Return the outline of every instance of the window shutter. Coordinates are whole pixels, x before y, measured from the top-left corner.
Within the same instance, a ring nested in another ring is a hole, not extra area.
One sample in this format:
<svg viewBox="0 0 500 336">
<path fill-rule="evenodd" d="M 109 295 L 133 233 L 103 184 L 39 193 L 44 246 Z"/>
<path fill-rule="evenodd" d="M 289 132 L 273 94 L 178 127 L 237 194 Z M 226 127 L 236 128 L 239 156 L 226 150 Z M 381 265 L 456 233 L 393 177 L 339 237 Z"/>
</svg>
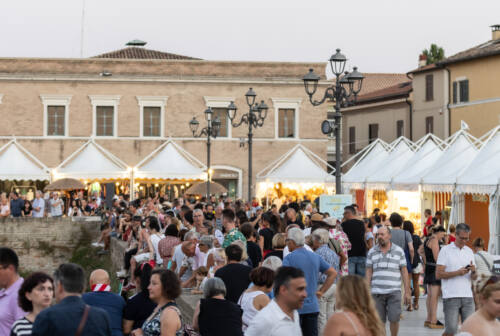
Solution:
<svg viewBox="0 0 500 336">
<path fill-rule="evenodd" d="M 457 102 L 457 82 L 455 82 L 457 81 L 453 82 L 453 103 L 456 104 Z"/>
<path fill-rule="evenodd" d="M 468 102 L 469 100 L 469 82 L 468 80 L 464 80 L 460 82 L 460 102 Z"/>
<path fill-rule="evenodd" d="M 378 124 L 369 124 L 369 143 L 371 143 L 378 138 Z"/>
<path fill-rule="evenodd" d="M 398 120 L 397 123 L 397 138 L 398 138 L 404 135 L 404 121 L 402 120 Z"/>
<path fill-rule="evenodd" d="M 356 150 L 355 129 L 355 127 L 349 127 L 349 153 L 351 154 L 355 154 Z"/>
<path fill-rule="evenodd" d="M 431 73 L 430 75 L 426 75 L 426 101 L 432 101 L 433 99 L 433 76 Z"/>
</svg>

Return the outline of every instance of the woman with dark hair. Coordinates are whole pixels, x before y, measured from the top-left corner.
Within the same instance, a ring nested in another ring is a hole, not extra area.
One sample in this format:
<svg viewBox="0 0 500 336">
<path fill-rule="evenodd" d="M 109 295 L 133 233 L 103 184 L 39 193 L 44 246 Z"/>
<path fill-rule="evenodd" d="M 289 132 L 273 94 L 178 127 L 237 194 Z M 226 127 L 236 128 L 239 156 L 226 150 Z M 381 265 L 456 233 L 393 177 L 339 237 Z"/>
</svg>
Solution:
<svg viewBox="0 0 500 336">
<path fill-rule="evenodd" d="M 410 304 L 407 309 L 408 311 L 417 310 L 419 309 L 419 298 L 420 290 L 419 279 L 422 272 L 422 266 L 421 259 L 418 253 L 414 253 L 414 257 L 412 261 L 412 269 L 410 277 L 410 280 L 412 280 L 413 286 L 414 299 L 413 304 L 414 305 Z M 421 238 L 418 235 L 414 234 L 414 227 L 412 221 L 403 221 L 403 229 L 411 234 L 413 243 L 414 250 L 417 252 L 422 244 Z"/>
<path fill-rule="evenodd" d="M 157 304 L 149 298 L 149 292 L 148 287 L 150 283 L 152 268 L 149 263 L 144 263 L 139 267 L 134 270 L 133 279 L 139 290 L 139 292 L 133 296 L 129 298 L 123 312 L 123 332 L 126 336 L 133 330 L 141 327 L 146 319 L 151 315 Z"/>
<path fill-rule="evenodd" d="M 21 211 L 22 217 L 31 217 L 32 215 L 32 206 L 30 201 L 29 200 L 25 200 L 24 202 L 24 206 Z"/>
<path fill-rule="evenodd" d="M 18 302 L 21 309 L 28 313 L 28 314 L 14 323 L 12 327 L 10 335 L 12 336 L 31 335 L 32 326 L 38 314 L 44 309 L 50 306 L 54 293 L 53 279 L 48 275 L 42 272 L 35 272 L 25 279 L 18 292 Z"/>
<path fill-rule="evenodd" d="M 182 329 L 181 314 L 175 303 L 175 299 L 181 295 L 181 284 L 176 274 L 172 270 L 157 269 L 152 272 L 151 280 L 148 288 L 149 292 L 149 296 L 151 300 L 157 303 L 157 307 L 153 311 L 153 312 L 144 323 L 141 329 L 137 329 L 132 332 L 132 336 L 181 336 L 184 334 Z"/>
<path fill-rule="evenodd" d="M 166 227 L 165 233 L 165 237 L 160 240 L 158 244 L 158 250 L 160 255 L 163 260 L 163 266 L 170 270 L 169 263 L 171 264 L 171 260 L 173 256 L 175 246 L 181 243 L 181 241 L 178 236 L 179 232 L 175 224 L 171 224 Z"/>
<path fill-rule="evenodd" d="M 272 242 L 273 236 L 279 231 L 274 231 L 278 229 L 276 222 L 276 216 L 270 211 L 263 213 L 260 219 L 260 227 L 258 232 L 261 239 L 259 239 L 259 247 L 261 248 L 264 258 L 268 253 L 272 251 Z M 271 227 L 272 223 L 274 223 L 274 228 Z"/>
</svg>

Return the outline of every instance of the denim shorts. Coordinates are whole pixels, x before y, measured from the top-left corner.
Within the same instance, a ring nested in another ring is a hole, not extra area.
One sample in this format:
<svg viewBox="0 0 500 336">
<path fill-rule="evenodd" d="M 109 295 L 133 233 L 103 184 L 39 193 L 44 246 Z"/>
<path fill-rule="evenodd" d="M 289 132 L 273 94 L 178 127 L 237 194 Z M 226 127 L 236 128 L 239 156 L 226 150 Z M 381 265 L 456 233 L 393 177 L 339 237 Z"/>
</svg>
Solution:
<svg viewBox="0 0 500 336">
<path fill-rule="evenodd" d="M 385 323 L 387 319 L 391 322 L 399 322 L 402 311 L 401 306 L 401 291 L 398 291 L 387 294 L 371 294 L 374 299 L 377 311 L 383 323 Z"/>
</svg>

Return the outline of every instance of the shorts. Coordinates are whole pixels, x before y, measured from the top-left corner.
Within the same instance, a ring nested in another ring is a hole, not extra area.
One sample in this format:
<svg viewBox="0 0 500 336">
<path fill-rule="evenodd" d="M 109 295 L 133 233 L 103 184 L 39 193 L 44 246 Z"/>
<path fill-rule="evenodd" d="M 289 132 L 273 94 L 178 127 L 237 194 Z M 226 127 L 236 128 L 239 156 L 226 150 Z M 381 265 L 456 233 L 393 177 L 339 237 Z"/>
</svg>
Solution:
<svg viewBox="0 0 500 336">
<path fill-rule="evenodd" d="M 142 254 L 138 254 L 133 257 L 135 261 L 139 264 L 146 261 L 150 260 L 150 253 L 140 253 Z"/>
<path fill-rule="evenodd" d="M 412 269 L 412 274 L 421 274 L 423 270 L 423 268 L 422 263 L 418 263 L 418 265 Z"/>
<path fill-rule="evenodd" d="M 387 319 L 391 322 L 399 322 L 401 315 L 402 311 L 401 306 L 401 291 L 397 291 L 387 294 L 371 294 L 374 299 L 377 311 L 383 323 L 385 323 Z"/>
</svg>

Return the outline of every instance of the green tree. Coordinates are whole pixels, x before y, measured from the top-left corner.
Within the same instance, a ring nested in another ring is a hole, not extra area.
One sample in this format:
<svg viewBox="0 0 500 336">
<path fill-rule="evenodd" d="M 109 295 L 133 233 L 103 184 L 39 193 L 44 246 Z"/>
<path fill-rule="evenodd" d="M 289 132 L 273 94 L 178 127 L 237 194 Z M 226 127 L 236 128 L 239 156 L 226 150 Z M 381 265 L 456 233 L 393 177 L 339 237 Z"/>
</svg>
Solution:
<svg viewBox="0 0 500 336">
<path fill-rule="evenodd" d="M 444 59 L 445 58 L 444 49 L 440 47 L 433 43 L 430 47 L 429 49 L 424 49 L 421 53 L 427 56 L 427 61 L 426 63 L 427 65 L 435 63 L 440 61 Z"/>
</svg>

